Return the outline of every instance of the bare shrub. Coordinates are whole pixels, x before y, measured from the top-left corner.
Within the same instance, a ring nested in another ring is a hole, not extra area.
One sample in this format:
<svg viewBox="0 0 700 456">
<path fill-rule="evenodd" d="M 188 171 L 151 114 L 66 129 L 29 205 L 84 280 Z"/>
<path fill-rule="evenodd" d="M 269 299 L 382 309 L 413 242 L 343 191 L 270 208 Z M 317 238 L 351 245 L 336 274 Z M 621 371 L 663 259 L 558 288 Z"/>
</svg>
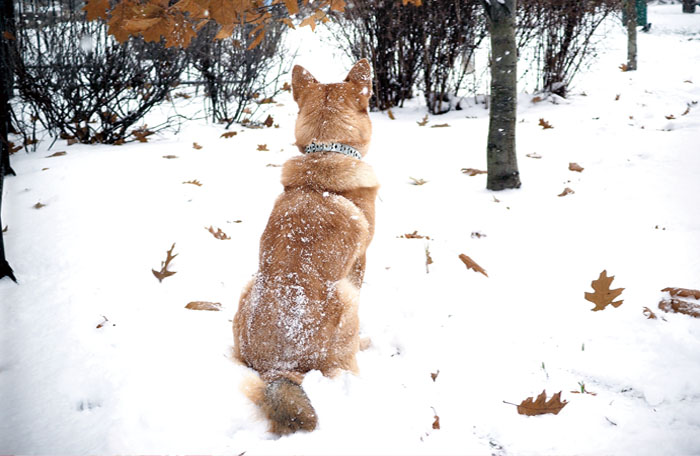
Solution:
<svg viewBox="0 0 700 456">
<path fill-rule="evenodd" d="M 289 59 L 282 59 L 286 52 L 283 39 L 287 26 L 275 20 L 266 26 L 264 40 L 257 46 L 252 49 L 247 49 L 253 38 L 249 37 L 249 33 L 253 26 L 238 26 L 231 37 L 221 40 L 213 39 L 219 28 L 214 24 L 208 24 L 185 51 L 201 79 L 195 82 L 202 85 L 210 102 L 209 113 L 214 121 L 227 123 L 240 122 L 244 114 L 254 115 L 260 107 L 270 102 L 282 90 L 279 84 L 281 75 L 289 72 Z"/>
<path fill-rule="evenodd" d="M 133 39 L 121 45 L 108 35 L 106 23 L 99 21 L 86 21 L 82 10 L 83 2 L 75 0 L 51 1 L 22 2 L 16 31 L 17 49 L 14 58 L 18 95 L 37 121 L 49 131 L 64 138 L 83 143 L 120 143 L 130 139 L 142 140 L 157 128 L 134 127 L 153 107 L 162 102 L 177 83 L 186 63 L 183 53 L 175 49 L 167 49 L 159 43 L 146 43 L 141 39 Z"/>
<path fill-rule="evenodd" d="M 620 10 L 620 0 L 530 0 L 526 2 L 519 2 L 517 36 L 519 49 L 524 51 L 531 47 L 533 53 L 532 57 L 537 75 L 539 90 L 562 96 L 566 96 L 573 79 L 583 65 L 587 63 L 595 53 L 595 46 L 598 42 L 595 33 L 599 26 L 612 14 Z"/>
</svg>

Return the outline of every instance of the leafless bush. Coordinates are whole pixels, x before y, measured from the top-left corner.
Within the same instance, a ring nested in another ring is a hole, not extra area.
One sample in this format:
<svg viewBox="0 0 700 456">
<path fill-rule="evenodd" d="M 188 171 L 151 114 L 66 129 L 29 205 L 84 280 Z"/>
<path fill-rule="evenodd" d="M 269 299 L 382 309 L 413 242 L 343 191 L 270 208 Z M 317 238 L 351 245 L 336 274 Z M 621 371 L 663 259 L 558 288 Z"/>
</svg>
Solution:
<svg viewBox="0 0 700 456">
<path fill-rule="evenodd" d="M 275 20 L 267 26 L 264 40 L 257 46 L 252 49 L 247 49 L 252 39 L 248 35 L 253 26 L 236 28 L 232 37 L 222 40 L 213 39 L 219 29 L 217 25 L 206 26 L 186 51 L 193 66 L 199 74 L 201 80 L 196 82 L 203 84 L 210 103 L 209 112 L 214 121 L 228 123 L 239 122 L 245 113 L 253 115 L 260 106 L 269 103 L 282 90 L 279 85 L 280 77 L 289 71 L 289 59 L 282 59 L 286 52 L 283 43 L 283 37 L 287 26 Z"/>
<path fill-rule="evenodd" d="M 533 53 L 532 58 L 537 74 L 539 90 L 565 96 L 573 79 L 581 68 L 594 55 L 596 42 L 595 32 L 606 18 L 620 9 L 620 0 L 530 0 L 519 3 L 517 35 L 518 45 L 522 52 L 531 47 Z"/>
<path fill-rule="evenodd" d="M 81 0 L 50 1 L 21 2 L 16 34 L 17 48 L 15 55 L 16 84 L 21 102 L 33 113 L 34 119 L 51 132 L 64 138 L 84 143 L 120 143 L 132 138 L 141 140 L 153 132 L 155 128 L 133 127 L 155 106 L 163 101 L 178 82 L 186 61 L 182 52 L 154 43 L 146 43 L 139 39 L 132 39 L 121 45 L 107 34 L 107 25 L 101 21 L 85 21 Z"/>
</svg>

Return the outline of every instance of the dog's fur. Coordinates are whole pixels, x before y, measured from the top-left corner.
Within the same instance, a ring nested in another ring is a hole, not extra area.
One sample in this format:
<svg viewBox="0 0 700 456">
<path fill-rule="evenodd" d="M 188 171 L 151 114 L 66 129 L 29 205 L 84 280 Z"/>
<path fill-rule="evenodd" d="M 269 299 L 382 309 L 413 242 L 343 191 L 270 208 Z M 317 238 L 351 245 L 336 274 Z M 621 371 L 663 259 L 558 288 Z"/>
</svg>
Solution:
<svg viewBox="0 0 700 456">
<path fill-rule="evenodd" d="M 374 233 L 374 208 L 378 182 L 371 167 L 363 161 L 334 152 L 316 152 L 294 157 L 286 162 L 282 170 L 283 193 L 278 197 L 260 241 L 259 271 L 243 291 L 233 325 L 235 357 L 258 372 L 262 380 L 248 396 L 259 405 L 271 422 L 271 431 L 280 434 L 315 429 L 317 421 L 316 414 L 300 385 L 306 372 L 316 369 L 329 376 L 341 369 L 357 372 L 356 356 L 359 346 L 358 296 L 365 269 L 365 253 Z M 300 108 L 295 130 L 296 144 L 302 153 L 308 144 L 337 142 L 353 147 L 364 156 L 368 150 L 371 133 L 368 105 L 371 94 L 371 71 L 369 63 L 364 59 L 356 63 L 343 83 L 321 84 L 301 66 L 294 66 L 292 78 L 293 97 Z"/>
</svg>

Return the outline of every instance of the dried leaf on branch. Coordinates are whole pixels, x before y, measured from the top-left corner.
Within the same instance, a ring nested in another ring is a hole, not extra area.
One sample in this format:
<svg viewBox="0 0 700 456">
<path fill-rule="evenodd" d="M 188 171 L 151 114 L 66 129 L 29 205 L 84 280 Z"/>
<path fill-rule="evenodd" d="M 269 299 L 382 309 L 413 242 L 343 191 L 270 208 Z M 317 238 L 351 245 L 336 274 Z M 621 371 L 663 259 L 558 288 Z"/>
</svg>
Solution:
<svg viewBox="0 0 700 456">
<path fill-rule="evenodd" d="M 614 278 L 614 276 L 607 277 L 607 271 L 605 270 L 600 273 L 599 279 L 592 281 L 591 285 L 595 293 L 585 292 L 585 299 L 595 304 L 595 306 L 591 311 L 597 311 L 604 310 L 609 305 L 616 307 L 620 306 L 624 300 L 614 301 L 622 292 L 625 288 L 620 288 L 611 290 L 610 286 Z"/>
<path fill-rule="evenodd" d="M 184 307 L 191 310 L 215 311 L 221 311 L 221 303 L 216 302 L 198 301 L 194 301 L 189 303 Z"/>
<path fill-rule="evenodd" d="M 486 271 L 473 260 L 468 256 L 464 254 L 460 254 L 459 256 L 460 260 L 464 263 L 467 268 L 473 270 L 482 274 L 487 277 L 488 277 L 488 275 Z"/>
<path fill-rule="evenodd" d="M 521 402 L 521 404 L 517 406 L 518 413 L 522 415 L 533 416 L 545 414 L 552 414 L 556 415 L 567 405 L 568 401 L 561 401 L 561 391 L 553 395 L 549 401 L 546 400 L 546 391 L 543 391 L 533 402 L 533 397 L 529 397 Z"/>
<path fill-rule="evenodd" d="M 168 268 L 172 261 L 178 254 L 173 255 L 173 251 L 175 246 L 175 242 L 167 252 L 166 260 L 161 262 L 161 267 L 160 271 L 155 271 L 157 270 L 152 269 L 153 274 L 160 282 L 164 279 L 175 274 L 177 271 L 169 271 Z"/>
<path fill-rule="evenodd" d="M 204 227 L 208 231 L 217 239 L 222 240 L 230 240 L 231 238 L 224 232 L 219 228 L 218 227 L 215 231 L 212 225 L 208 228 Z"/>
</svg>

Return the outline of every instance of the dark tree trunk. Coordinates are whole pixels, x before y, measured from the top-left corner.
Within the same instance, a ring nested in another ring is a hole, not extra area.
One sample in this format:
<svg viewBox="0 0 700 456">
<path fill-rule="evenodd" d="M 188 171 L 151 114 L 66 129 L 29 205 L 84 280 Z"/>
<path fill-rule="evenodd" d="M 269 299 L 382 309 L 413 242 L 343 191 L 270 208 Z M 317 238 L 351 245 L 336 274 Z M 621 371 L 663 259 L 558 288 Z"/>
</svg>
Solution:
<svg viewBox="0 0 700 456">
<path fill-rule="evenodd" d="M 696 5 L 696 0 L 683 0 L 682 12 L 686 13 L 695 13 Z"/>
<path fill-rule="evenodd" d="M 516 0 L 481 0 L 487 16 L 491 42 L 491 82 L 490 117 L 487 150 L 487 190 L 498 190 L 519 188 L 521 184 L 517 163 L 515 136 L 517 109 L 517 49 L 515 35 Z"/>
<path fill-rule="evenodd" d="M 627 20 L 628 44 L 627 71 L 637 71 L 637 15 L 636 0 L 625 0 L 625 4 Z"/>
<path fill-rule="evenodd" d="M 9 47 L 14 43 L 14 9 L 13 0 L 0 0 L 1 13 L 0 18 L 0 272 L 0 279 L 7 277 L 16 282 L 16 279 L 10 266 L 6 259 L 2 231 L 4 227 L 2 223 L 2 200 L 4 176 L 15 173 L 10 167 L 9 158 L 10 147 L 8 137 L 10 126 L 9 101 L 11 94 L 13 82 L 13 72 L 10 63 Z"/>
</svg>

